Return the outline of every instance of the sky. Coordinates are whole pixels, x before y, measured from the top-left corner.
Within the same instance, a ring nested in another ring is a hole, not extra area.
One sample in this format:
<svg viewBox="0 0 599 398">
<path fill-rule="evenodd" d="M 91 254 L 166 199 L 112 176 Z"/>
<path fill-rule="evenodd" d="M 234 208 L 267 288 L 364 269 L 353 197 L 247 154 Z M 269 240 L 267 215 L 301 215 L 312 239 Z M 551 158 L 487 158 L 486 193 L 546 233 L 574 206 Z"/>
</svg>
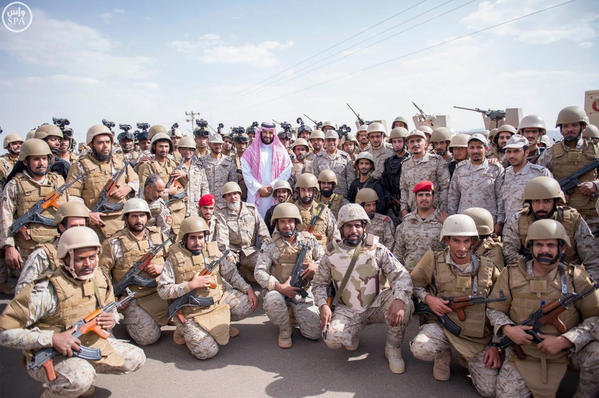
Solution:
<svg viewBox="0 0 599 398">
<path fill-rule="evenodd" d="M 22 0 L 33 10 L 32 25 L 22 33 L 13 33 L 0 24 L 0 125 L 6 133 L 24 134 L 53 117 L 68 117 L 79 141 L 84 140 L 86 130 L 104 118 L 120 123 L 180 124 L 184 131 L 192 131 L 184 112 L 196 111 L 212 125 L 247 126 L 253 121 L 278 120 L 297 124 L 295 119 L 306 114 L 314 119 L 352 124 L 355 119 L 345 103 L 349 103 L 366 119 L 391 119 L 400 115 L 410 118 L 417 112 L 410 101 L 416 102 L 427 114 L 450 114 L 452 128 L 457 131 L 484 127 L 478 113 L 452 109 L 454 105 L 491 109 L 522 108 L 523 115 L 534 113 L 542 116 L 551 130 L 559 110 L 568 105 L 584 106 L 584 91 L 599 89 L 599 1 L 589 0 L 476 0 L 338 1 L 289 0 L 239 1 L 114 1 L 90 2 L 55 0 L 51 2 Z M 2 9 L 11 1 L 1 0 Z"/>
</svg>

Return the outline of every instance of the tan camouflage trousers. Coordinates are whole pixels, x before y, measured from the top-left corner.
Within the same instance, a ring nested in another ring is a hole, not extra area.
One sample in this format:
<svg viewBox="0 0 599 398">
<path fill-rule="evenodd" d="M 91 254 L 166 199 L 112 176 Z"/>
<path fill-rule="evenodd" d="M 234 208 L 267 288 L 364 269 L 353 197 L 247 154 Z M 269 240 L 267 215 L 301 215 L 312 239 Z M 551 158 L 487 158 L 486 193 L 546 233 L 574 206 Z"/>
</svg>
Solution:
<svg viewBox="0 0 599 398">
<path fill-rule="evenodd" d="M 219 350 L 218 344 L 215 339 L 192 319 L 188 319 L 186 323 L 182 324 L 176 319 L 176 326 L 179 331 L 184 337 L 187 346 L 191 353 L 198 359 L 208 359 L 216 356 Z M 243 319 L 249 315 L 252 311 L 251 305 L 246 294 L 235 289 L 227 290 L 221 302 L 229 305 L 231 312 L 231 320 L 234 321 Z"/>
<path fill-rule="evenodd" d="M 308 297 L 302 299 L 298 294 L 294 302 L 287 302 L 282 294 L 276 290 L 272 290 L 265 294 L 263 301 L 263 308 L 270 321 L 280 328 L 285 329 L 291 328 L 288 307 L 290 307 L 297 322 L 301 334 L 308 339 L 316 340 L 320 338 L 321 334 L 319 311 L 313 302 L 313 298 L 310 289 Z"/>
<path fill-rule="evenodd" d="M 149 345 L 155 343 L 161 337 L 161 331 L 160 327 L 149 313 L 143 309 L 133 300 L 123 311 L 124 318 L 123 323 L 129 335 L 138 345 L 143 346 Z"/>
<path fill-rule="evenodd" d="M 599 394 L 599 342 L 593 341 L 577 352 L 569 355 L 570 364 L 572 368 L 579 371 L 579 384 L 574 398 L 596 398 Z M 497 398 L 518 397 L 529 397 L 531 394 L 524 380 L 510 359 L 513 354 L 511 348 L 506 351 L 506 358 L 499 373 L 497 384 Z"/>
<path fill-rule="evenodd" d="M 32 378 L 43 383 L 46 388 L 41 396 L 46 398 L 55 397 L 77 397 L 89 390 L 95 379 L 96 373 L 125 374 L 132 372 L 140 368 L 145 361 L 146 357 L 142 349 L 133 345 L 111 337 L 107 340 L 116 352 L 123 360 L 123 365 L 119 367 L 111 366 L 100 364 L 74 357 L 69 358 L 61 357 L 56 358 L 54 362 L 55 372 L 57 377 L 54 381 L 48 382 L 44 367 L 34 370 L 26 370 Z"/>
<path fill-rule="evenodd" d="M 374 323 L 386 323 L 384 316 L 393 300 L 392 290 L 388 289 L 381 292 L 367 310 L 361 313 L 356 313 L 346 306 L 342 304 L 338 304 L 335 309 L 328 330 L 327 335 L 324 341 L 329 348 L 338 349 L 345 345 L 345 347 L 356 346 L 359 342 L 359 333 L 366 325 Z M 396 348 L 400 346 L 403 340 L 404 333 L 413 312 L 413 304 L 411 300 L 405 304 L 405 315 L 402 323 L 395 327 L 388 326 L 386 338 L 386 345 Z"/>
<path fill-rule="evenodd" d="M 258 259 L 259 251 L 257 251 L 248 256 L 245 255 L 241 252 L 238 253 L 239 259 L 239 269 L 240 273 L 247 282 L 252 282 L 252 283 L 256 282 L 254 275 L 254 271 L 255 265 Z"/>
<path fill-rule="evenodd" d="M 428 323 L 421 326 L 418 333 L 410 343 L 410 349 L 415 358 L 425 361 L 433 361 L 438 354 L 451 348 L 450 343 L 445 334 L 441 326 L 435 323 Z M 467 365 L 472 378 L 473 383 L 479 394 L 485 397 L 494 397 L 498 370 L 485 367 L 483 361 L 484 351 L 480 351 L 475 357 L 466 360 Z"/>
</svg>

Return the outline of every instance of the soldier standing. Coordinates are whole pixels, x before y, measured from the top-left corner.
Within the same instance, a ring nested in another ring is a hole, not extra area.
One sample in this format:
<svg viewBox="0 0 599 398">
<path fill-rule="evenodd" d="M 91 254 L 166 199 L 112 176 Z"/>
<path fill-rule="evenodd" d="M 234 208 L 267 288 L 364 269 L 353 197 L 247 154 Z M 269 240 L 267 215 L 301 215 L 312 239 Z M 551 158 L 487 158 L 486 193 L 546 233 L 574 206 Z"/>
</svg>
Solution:
<svg viewBox="0 0 599 398">
<path fill-rule="evenodd" d="M 305 159 L 313 161 L 319 153 L 324 153 L 325 134 L 322 130 L 316 129 L 310 134 L 309 141 L 312 147 L 312 150 Z"/>
<path fill-rule="evenodd" d="M 210 154 L 203 157 L 200 160 L 205 170 L 209 186 L 209 192 L 213 193 L 216 199 L 216 205 L 222 210 L 226 205 L 225 201 L 221 192 L 222 187 L 228 182 L 233 181 L 237 181 L 236 166 L 231 158 L 222 154 L 223 141 L 221 136 L 217 134 L 213 134 L 209 139 L 209 143 L 211 150 Z"/>
<path fill-rule="evenodd" d="M 358 191 L 365 188 L 370 188 L 375 190 L 380 200 L 377 205 L 377 212 L 384 213 L 386 206 L 386 193 L 381 180 L 374 177 L 373 172 L 375 166 L 375 162 L 373 156 L 370 152 L 361 152 L 356 156 L 355 167 L 358 173 L 358 177 L 351 182 L 347 195 L 347 197 L 350 202 L 354 202 Z"/>
<path fill-rule="evenodd" d="M 45 141 L 48 145 L 52 153 L 52 160 L 49 164 L 49 171 L 54 172 L 60 175 L 66 180 L 70 166 L 69 162 L 66 161 L 57 156 L 61 146 L 63 138 L 63 134 L 61 130 L 58 126 L 47 124 L 42 124 L 36 131 L 33 137 Z"/>
<path fill-rule="evenodd" d="M 69 183 L 75 180 L 78 176 L 83 175 L 82 179 L 74 183 L 68 190 L 68 195 L 82 199 L 87 208 L 91 209 L 90 216 L 90 224 L 104 240 L 122 228 L 121 209 L 103 213 L 93 210 L 103 189 L 110 180 L 122 170 L 126 168 L 117 181 L 116 189 L 107 193 L 109 204 L 118 206 L 124 203 L 129 195 L 135 195 L 139 188 L 138 176 L 128 163 L 126 163 L 121 155 L 112 155 L 113 135 L 105 125 L 94 125 L 88 130 L 86 140 L 87 144 L 92 149 L 88 153 L 80 157 L 78 162 L 71 166 L 67 179 Z"/>
<path fill-rule="evenodd" d="M 556 124 L 564 138 L 561 142 L 556 143 L 549 149 L 545 150 L 539 159 L 537 164 L 547 167 L 558 181 L 566 177 L 599 158 L 599 147 L 584 141 L 582 133 L 588 123 L 587 116 L 582 108 L 575 106 L 569 106 L 559 112 Z M 578 178 L 581 182 L 572 192 L 568 192 L 568 204 L 576 209 L 585 219 L 594 234 L 599 231 L 599 218 L 595 210 L 595 195 L 598 191 L 599 179 L 597 170 L 593 169 L 584 175 Z"/>
<path fill-rule="evenodd" d="M 407 130 L 408 128 L 408 121 L 405 117 L 401 116 L 399 116 L 395 118 L 392 124 L 392 129 L 394 129 L 400 127 L 401 127 Z"/>
<path fill-rule="evenodd" d="M 495 130 L 494 134 L 492 136 L 492 141 L 495 146 L 496 150 L 489 158 L 494 158 L 498 160 L 504 167 L 507 167 L 505 156 L 505 149 L 504 147 L 510 137 L 517 133 L 516 129 L 512 126 L 508 124 L 504 124 Z M 491 134 L 488 135 L 491 137 Z"/>
<path fill-rule="evenodd" d="M 126 160 L 134 164 L 139 156 L 138 152 L 134 150 L 134 137 L 132 133 L 126 130 L 118 134 L 117 138 L 120 148 L 114 153 L 122 154 Z"/>
<path fill-rule="evenodd" d="M 452 161 L 451 153 L 449 150 L 449 146 L 451 142 L 451 138 L 453 134 L 451 130 L 445 127 L 436 127 L 432 132 L 430 141 L 432 145 L 434 152 L 435 153 L 445 159 L 448 163 Z"/>
<path fill-rule="evenodd" d="M 464 210 L 463 214 L 470 216 L 475 222 L 479 238 L 477 242 L 475 242 L 472 248 L 472 252 L 479 257 L 487 257 L 497 266 L 499 270 L 502 270 L 505 264 L 503 253 L 503 244 L 500 236 L 497 236 L 494 232 L 494 225 L 492 216 L 489 211 L 483 208 L 474 207 Z"/>
<path fill-rule="evenodd" d="M 307 141 L 302 138 L 298 138 L 291 146 L 294 157 L 292 159 L 292 163 L 293 163 L 290 180 L 290 185 L 294 185 L 300 175 L 304 173 L 313 173 L 313 164 L 312 160 L 308 160 L 307 157 L 310 152 L 309 146 Z"/>
<path fill-rule="evenodd" d="M 518 127 L 518 134 L 523 136 L 528 140 L 527 161 L 536 165 L 538 159 L 541 155 L 542 151 L 538 144 L 542 136 L 546 134 L 546 129 L 544 120 L 539 115 L 527 115 L 520 120 Z"/>
<path fill-rule="evenodd" d="M 384 170 L 382 176 L 383 185 L 388 195 L 388 204 L 393 210 L 395 224 L 398 224 L 400 221 L 399 217 L 401 208 L 400 203 L 401 192 L 400 185 L 401 170 L 403 161 L 411 155 L 407 150 L 406 140 L 408 136 L 408 131 L 402 127 L 395 127 L 390 134 L 389 141 L 395 154 L 386 159 L 384 165 Z"/>
<path fill-rule="evenodd" d="M 171 246 L 158 283 L 158 293 L 163 300 L 176 299 L 190 292 L 198 298 L 213 298 L 214 304 L 207 307 L 187 306 L 181 308 L 174 319 L 178 332 L 182 335 L 189 350 L 197 359 L 208 359 L 214 357 L 219 351 L 218 345 L 227 345 L 231 334 L 237 335 L 238 331 L 230 327 L 230 321 L 243 319 L 256 309 L 258 300 L 251 286 L 245 282 L 239 274 L 235 265 L 227 256 L 223 258 L 215 242 L 205 243 L 205 236 L 209 229 L 202 217 L 190 216 L 183 221 L 177 242 Z M 219 262 L 207 275 L 200 275 L 213 260 Z"/>
<path fill-rule="evenodd" d="M 274 231 L 274 226 L 271 222 L 273 212 L 277 205 L 283 203 L 287 202 L 292 200 L 293 191 L 290 185 L 287 181 L 278 180 L 273 187 L 273 197 L 276 203 L 268 209 L 265 215 L 264 220 L 267 227 L 271 236 Z"/>
<path fill-rule="evenodd" d="M 450 176 L 453 177 L 453 174 L 458 163 L 462 161 L 467 159 L 468 155 L 468 150 L 467 152 L 469 135 L 465 134 L 455 134 L 451 139 L 449 146 L 449 150 L 452 155 L 452 159 L 448 165 Z"/>
<path fill-rule="evenodd" d="M 441 238 L 447 245 L 447 249 L 440 251 L 429 250 L 415 267 L 411 274 L 414 285 L 414 295 L 440 317 L 446 315 L 462 329 L 456 336 L 435 322 L 424 323 L 410 345 L 411 352 L 417 359 L 434 362 L 433 371 L 433 379 L 446 382 L 450 377 L 451 348 L 453 347 L 466 361 L 473 383 L 480 395 L 492 398 L 495 394 L 495 384 L 497 376 L 497 370 L 501 365 L 498 356 L 485 355 L 484 351 L 492 336 L 492 331 L 485 315 L 485 304 L 477 304 L 465 308 L 465 319 L 461 321 L 455 311 L 448 307 L 449 301 L 444 298 L 474 295 L 488 295 L 499 272 L 490 259 L 474 255 L 471 250 L 477 238 L 477 231 L 475 223 L 469 216 L 460 214 L 450 216 L 445 220 L 441 233 Z"/>
<path fill-rule="evenodd" d="M 393 254 L 405 267 L 410 273 L 422 257 L 429 248 L 435 250 L 442 250 L 444 246 L 439 239 L 442 226 L 441 215 L 434 205 L 434 200 L 435 192 L 433 183 L 429 181 L 421 181 L 414 188 L 417 209 L 405 216 L 401 224 L 398 225 L 395 232 L 395 241 L 393 249 Z"/>
<path fill-rule="evenodd" d="M 0 188 L 3 187 L 7 177 L 10 173 L 18 160 L 21 147 L 23 143 L 23 139 L 19 136 L 15 134 L 8 134 L 4 139 L 3 146 L 8 152 L 0 157 Z"/>
<path fill-rule="evenodd" d="M 359 126 L 356 136 L 356 137 L 358 141 L 358 152 L 366 151 L 368 146 L 370 145 L 369 142 L 367 133 L 368 127 L 368 125 L 364 124 Z"/>
<path fill-rule="evenodd" d="M 326 140 L 326 151 L 321 152 L 316 155 L 313 163 L 314 169 L 314 175 L 319 175 L 322 170 L 329 169 L 334 171 L 337 177 L 338 182 L 335 187 L 335 192 L 340 194 L 346 196 L 348 192 L 349 185 L 355 178 L 354 166 L 348 154 L 342 151 L 337 149 L 338 139 L 338 134 L 333 130 L 327 131 Z"/>
<path fill-rule="evenodd" d="M 290 202 L 277 205 L 273 213 L 272 223 L 275 227 L 272 241 L 262 247 L 259 255 L 254 273 L 257 282 L 268 291 L 265 295 L 263 305 L 267 316 L 279 329 L 278 344 L 280 348 L 292 348 L 292 330 L 288 308 L 290 308 L 297 322 L 301 334 L 308 339 L 317 340 L 321 334 L 318 308 L 314 305 L 311 290 L 306 286 L 307 293 L 306 297 L 301 297 L 299 288 L 290 285 L 292 271 L 296 265 L 300 254 L 303 250 L 305 255 L 301 276 L 303 283 L 308 283 L 313 278 L 324 251 L 309 232 L 298 232 L 297 226 L 302 222 L 298 207 Z"/>
<path fill-rule="evenodd" d="M 235 163 L 236 167 L 237 177 L 237 181 L 240 186 L 242 190 L 242 195 L 241 197 L 243 201 L 247 201 L 247 187 L 243 178 L 242 168 L 241 163 L 241 158 L 243 154 L 247 148 L 249 143 L 249 136 L 243 132 L 234 136 L 233 141 L 235 146 L 236 154 L 234 158 Z"/>
<path fill-rule="evenodd" d="M 179 166 L 186 173 L 188 182 L 185 187 L 186 217 L 193 215 L 198 215 L 197 208 L 197 204 L 201 197 L 209 193 L 210 191 L 209 183 L 202 163 L 194 156 L 195 148 L 195 143 L 192 136 L 184 136 L 179 142 L 178 150 L 181 155 L 181 162 Z"/>
<path fill-rule="evenodd" d="M 329 348 L 336 349 L 343 347 L 350 352 L 359 348 L 359 333 L 366 324 L 386 322 L 388 327 L 385 348 L 385 355 L 389 363 L 390 370 L 394 373 L 405 373 L 405 367 L 400 348 L 406 328 L 413 310 L 411 295 L 412 285 L 408 272 L 374 236 L 366 233 L 366 227 L 370 223 L 370 219 L 362 207 L 356 204 L 349 204 L 342 207 L 339 214 L 339 224 L 342 238 L 342 242 L 330 241 L 312 282 L 312 286 L 315 302 L 319 309 L 324 341 Z M 336 291 L 333 301 L 334 311 L 329 307 L 327 289 L 332 282 Z M 384 276 L 388 280 L 390 288 L 379 292 L 379 280 Z"/>
<path fill-rule="evenodd" d="M 111 283 L 98 268 L 98 255 L 100 243 L 95 232 L 87 227 L 75 227 L 68 230 L 61 236 L 58 246 L 58 257 L 61 261 L 60 268 L 54 273 L 23 289 L 8 305 L 0 317 L 0 344 L 7 347 L 24 350 L 26 362 L 29 366 L 36 352 L 44 348 L 54 348 L 59 354 L 54 360 L 55 379 L 50 381 L 44 367 L 33 369 L 27 366 L 27 373 L 36 380 L 43 383 L 46 389 L 42 395 L 50 397 L 72 397 L 93 394 L 96 373 L 126 374 L 137 370 L 146 360 L 142 349 L 111 337 L 104 339 L 92 332 L 77 338 L 73 337 L 73 325 L 102 306 L 114 301 Z M 102 358 L 97 361 L 87 361 L 74 355 L 81 345 L 101 350 Z M 97 319 L 97 326 L 107 332 L 112 329 L 118 316 L 115 312 L 101 312 Z"/>
<path fill-rule="evenodd" d="M 443 213 L 447 212 L 447 199 L 449 184 L 449 174 L 447 162 L 443 158 L 438 155 L 427 152 L 426 136 L 422 131 L 414 130 L 407 136 L 408 148 L 412 155 L 402 163 L 400 182 L 401 194 L 400 200 L 402 217 L 404 217 L 410 212 L 417 208 L 413 191 L 414 187 L 421 181 L 427 180 L 432 182 L 436 188 L 435 203 L 435 207 Z"/>
<path fill-rule="evenodd" d="M 371 221 L 369 226 L 367 232 L 377 237 L 380 243 L 382 243 L 387 249 L 391 251 L 394 243 L 393 232 L 393 224 L 390 217 L 384 215 L 377 212 L 379 197 L 376 191 L 370 188 L 362 188 L 357 192 L 355 199 L 355 203 L 363 207 Z"/>
<path fill-rule="evenodd" d="M 122 214 L 126 228 L 119 231 L 109 239 L 103 242 L 100 260 L 100 266 L 106 274 L 111 276 L 114 283 L 119 282 L 136 263 L 157 246 L 164 244 L 168 238 L 156 227 L 147 227 L 147 222 L 150 217 L 150 209 L 144 199 L 132 198 L 125 203 Z M 161 327 L 167 324 L 168 307 L 167 303 L 159 297 L 155 286 L 147 287 L 132 284 L 128 286 L 135 295 L 135 300 L 129 303 L 122 311 L 125 317 L 123 322 L 130 337 L 139 345 L 143 346 L 155 343 L 161 336 Z M 149 281 L 155 281 L 162 271 L 165 259 L 167 255 L 168 246 L 165 245 L 138 276 Z"/>
<path fill-rule="evenodd" d="M 373 122 L 368 127 L 367 132 L 367 136 L 370 144 L 369 153 L 372 154 L 374 166 L 372 172 L 372 176 L 377 179 L 381 178 L 384 170 L 384 164 L 386 159 L 394 155 L 394 151 L 385 144 L 386 131 L 384 125 L 378 122 Z"/>
<path fill-rule="evenodd" d="M 337 176 L 331 169 L 325 169 L 318 174 L 319 193 L 317 196 L 316 201 L 325 205 L 330 209 L 334 216 L 336 218 L 341 207 L 350 202 L 338 193 L 334 193 L 337 182 Z"/>
<path fill-rule="evenodd" d="M 533 335 L 528 333 L 531 327 L 521 325 L 531 313 L 562 298 L 571 293 L 580 293 L 593 286 L 593 281 L 583 267 L 577 267 L 562 262 L 560 258 L 570 244 L 570 238 L 561 224 L 554 220 L 547 219 L 534 222 L 528 230 L 526 245 L 532 253 L 532 259 L 525 262 L 510 263 L 502 272 L 490 297 L 507 296 L 507 301 L 490 303 L 486 312 L 497 333 L 507 337 L 521 347 L 526 359 L 517 358 L 512 347 L 508 348 L 497 382 L 497 397 L 529 396 L 555 396 L 569 364 L 581 372 L 576 397 L 596 397 L 599 390 L 599 342 L 594 341 L 588 327 L 599 318 L 599 292 L 596 290 L 565 310 L 559 317 L 565 330 L 559 330 L 551 322 L 541 326 L 538 335 L 542 341 L 533 341 Z"/>
<path fill-rule="evenodd" d="M 202 127 L 198 127 L 193 132 L 196 145 L 196 158 L 200 159 L 208 155 L 210 151 L 209 152 L 208 144 L 210 133 L 206 128 Z"/>
<path fill-rule="evenodd" d="M 227 226 L 222 224 L 215 215 L 215 197 L 211 194 L 207 194 L 201 197 L 197 205 L 198 207 L 198 215 L 204 219 L 209 228 L 209 230 L 205 238 L 205 242 L 217 242 L 219 250 L 224 251 L 229 245 L 229 231 Z"/>
</svg>

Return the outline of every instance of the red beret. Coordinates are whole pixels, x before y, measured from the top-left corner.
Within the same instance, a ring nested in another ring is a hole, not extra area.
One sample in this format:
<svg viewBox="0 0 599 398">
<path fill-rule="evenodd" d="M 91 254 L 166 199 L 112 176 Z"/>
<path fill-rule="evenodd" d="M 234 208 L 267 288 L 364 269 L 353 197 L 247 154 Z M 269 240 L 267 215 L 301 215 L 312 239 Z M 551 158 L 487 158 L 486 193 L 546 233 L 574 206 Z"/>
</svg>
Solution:
<svg viewBox="0 0 599 398">
<path fill-rule="evenodd" d="M 215 205 L 215 197 L 211 194 L 207 194 L 203 196 L 199 199 L 198 206 L 211 206 Z"/>
<path fill-rule="evenodd" d="M 434 184 L 430 181 L 425 180 L 420 182 L 414 187 L 413 192 L 414 193 L 416 193 L 422 191 L 434 191 Z"/>
</svg>

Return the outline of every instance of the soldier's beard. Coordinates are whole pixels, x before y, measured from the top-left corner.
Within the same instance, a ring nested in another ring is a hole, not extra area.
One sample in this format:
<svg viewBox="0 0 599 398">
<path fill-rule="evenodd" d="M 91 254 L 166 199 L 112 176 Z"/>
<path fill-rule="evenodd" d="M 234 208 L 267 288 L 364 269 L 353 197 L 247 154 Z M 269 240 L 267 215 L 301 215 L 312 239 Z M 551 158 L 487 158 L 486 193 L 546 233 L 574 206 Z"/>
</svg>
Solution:
<svg viewBox="0 0 599 398">
<path fill-rule="evenodd" d="M 362 241 L 363 237 L 364 236 L 360 236 L 357 234 L 352 234 L 346 238 L 344 238 L 344 243 L 345 243 L 350 246 L 355 247 Z"/>
<path fill-rule="evenodd" d="M 237 201 L 231 202 L 227 202 L 227 208 L 228 208 L 233 211 L 238 212 L 240 209 L 241 205 L 241 201 L 239 200 Z"/>
<path fill-rule="evenodd" d="M 46 175 L 48 171 L 48 168 L 47 168 L 40 170 L 33 170 L 28 167 L 28 172 L 33 175 L 41 177 L 42 176 Z"/>
<path fill-rule="evenodd" d="M 540 263 L 547 264 L 553 264 L 559 259 L 560 255 L 558 253 L 556 256 L 552 256 L 548 254 L 541 253 L 538 256 L 533 254 L 533 258 Z"/>
<path fill-rule="evenodd" d="M 304 196 L 306 197 L 301 197 L 300 199 L 302 203 L 307 204 L 311 203 L 313 199 L 313 198 L 309 196 Z"/>
<path fill-rule="evenodd" d="M 300 154 L 296 154 L 296 159 L 299 161 L 303 161 L 305 158 L 305 154 L 301 153 Z"/>
<path fill-rule="evenodd" d="M 101 154 L 97 152 L 96 151 L 96 150 L 92 148 L 93 153 L 95 158 L 99 161 L 103 162 L 109 160 L 111 155 L 110 153 L 106 155 Z"/>
<path fill-rule="evenodd" d="M 575 136 L 570 135 L 564 136 L 564 141 L 567 142 L 574 142 L 579 140 L 580 136 L 580 134 L 579 134 Z"/>
<path fill-rule="evenodd" d="M 321 195 L 328 198 L 329 197 L 331 197 L 333 193 L 333 189 L 329 190 L 321 190 Z"/>
<path fill-rule="evenodd" d="M 293 229 L 293 230 L 286 232 L 281 232 L 280 230 L 281 235 L 286 238 L 290 238 L 295 235 L 297 234 L 297 229 Z"/>
</svg>

